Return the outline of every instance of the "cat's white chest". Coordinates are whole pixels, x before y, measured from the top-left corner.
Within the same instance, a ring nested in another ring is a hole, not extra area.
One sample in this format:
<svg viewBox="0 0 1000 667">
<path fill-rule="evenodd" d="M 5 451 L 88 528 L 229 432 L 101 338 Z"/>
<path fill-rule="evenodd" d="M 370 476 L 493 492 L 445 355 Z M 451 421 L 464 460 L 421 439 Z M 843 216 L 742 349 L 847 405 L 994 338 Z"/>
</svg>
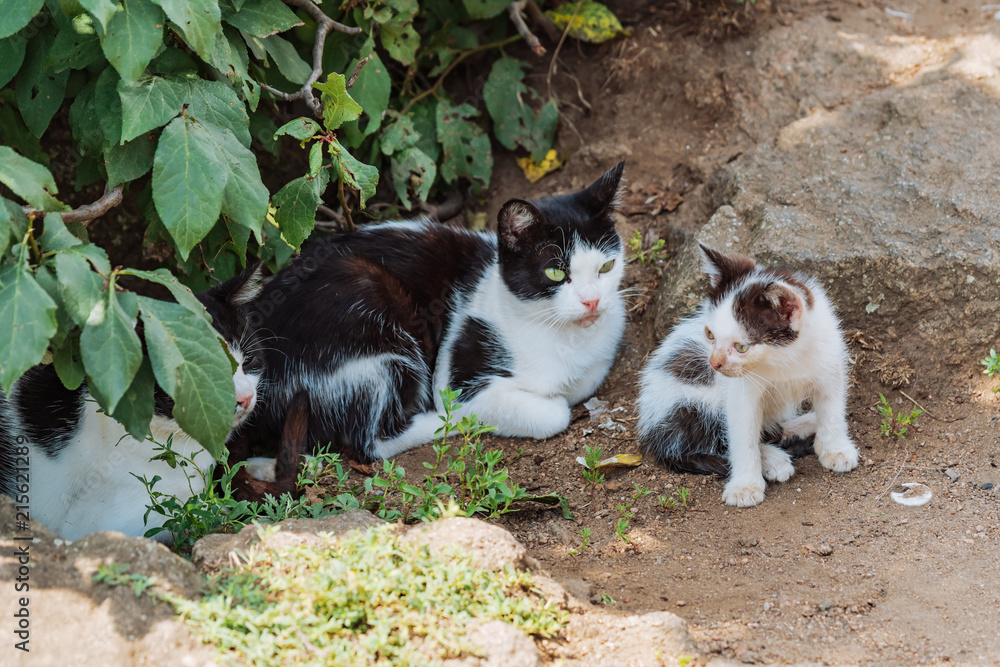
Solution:
<svg viewBox="0 0 1000 667">
<path fill-rule="evenodd" d="M 94 400 L 88 400 L 78 430 L 70 442 L 54 457 L 49 457 L 40 447 L 31 446 L 30 473 L 35 493 L 30 494 L 30 515 L 64 538 L 75 540 L 94 532 L 112 530 L 131 535 L 141 535 L 148 529 L 162 524 L 163 516 L 151 512 L 148 524 L 143 525 L 141 508 L 151 502 L 143 484 L 133 474 L 150 479 L 158 475 L 162 479 L 154 486 L 157 490 L 184 498 L 201 491 L 204 486 L 200 472 L 170 467 L 164 462 L 148 460 L 155 454 L 153 443 L 138 441 L 128 435 L 120 424 L 100 412 Z M 155 417 L 151 426 L 154 438 L 160 443 L 173 433 L 172 449 L 185 456 L 192 457 L 205 471 L 215 463 L 210 456 L 171 421 L 161 417 Z M 189 488 L 188 474 L 193 477 Z"/>
</svg>

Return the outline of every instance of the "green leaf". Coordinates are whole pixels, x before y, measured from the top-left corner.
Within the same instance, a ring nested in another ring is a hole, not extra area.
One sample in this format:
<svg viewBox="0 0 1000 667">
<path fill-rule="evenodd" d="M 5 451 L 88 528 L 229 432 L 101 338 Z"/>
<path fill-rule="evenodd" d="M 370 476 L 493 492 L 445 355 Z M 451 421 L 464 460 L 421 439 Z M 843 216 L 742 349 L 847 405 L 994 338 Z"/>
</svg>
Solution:
<svg viewBox="0 0 1000 667">
<path fill-rule="evenodd" d="M 27 40 L 17 37 L 0 39 L 0 88 L 5 87 L 14 77 L 20 69 L 24 59 L 26 50 Z"/>
<path fill-rule="evenodd" d="M 221 458 L 225 440 L 232 426 L 235 404 L 235 391 L 232 376 L 232 367 L 223 343 L 216 332 L 205 319 L 189 317 L 185 308 L 181 305 L 139 297 L 150 362 L 157 382 L 175 401 L 173 416 L 184 431 L 204 446 L 215 459 Z"/>
<path fill-rule="evenodd" d="M 400 116 L 395 112 L 390 112 L 393 120 L 384 130 L 381 135 L 380 148 L 383 154 L 390 155 L 416 145 L 420 137 L 410 116 Z"/>
<path fill-rule="evenodd" d="M 67 389 L 74 390 L 80 386 L 85 378 L 85 373 L 79 351 L 79 340 L 75 337 L 71 337 L 53 354 L 53 366 L 59 378 Z"/>
<path fill-rule="evenodd" d="M 388 108 L 391 96 L 391 78 L 385 65 L 375 51 L 368 54 L 369 60 L 363 67 L 350 91 L 351 95 L 363 109 L 364 115 L 355 121 L 346 122 L 341 128 L 344 132 L 345 143 L 353 147 L 359 146 L 364 138 L 374 133 L 381 127 L 383 115 Z M 349 64 L 346 71 L 353 72 L 358 63 L 357 58 Z M 371 42 L 362 49 L 362 55 Z"/>
<path fill-rule="evenodd" d="M 190 288 L 180 283 L 174 275 L 166 269 L 162 268 L 152 271 L 146 271 L 134 269 L 127 269 L 120 273 L 137 277 L 166 287 L 179 305 L 210 323 L 211 321 L 203 305 L 194 294 Z"/>
<path fill-rule="evenodd" d="M 56 304 L 25 267 L 11 264 L 0 269 L 0 384 L 5 393 L 9 394 L 12 384 L 27 370 L 41 361 L 50 339 L 57 331 Z"/>
<path fill-rule="evenodd" d="M 122 108 L 122 118 L 121 141 L 125 142 L 164 125 L 179 114 L 182 110 L 188 88 L 187 81 L 176 77 L 167 78 L 155 76 L 131 84 L 123 80 L 119 82 L 117 88 Z"/>
<path fill-rule="evenodd" d="M 321 91 L 321 99 L 323 106 L 323 112 L 324 124 L 327 130 L 333 131 L 339 128 L 344 122 L 356 120 L 363 111 L 362 107 L 350 96 L 346 89 L 345 77 L 341 74 L 330 73 L 325 83 L 314 83 L 313 87 Z"/>
<path fill-rule="evenodd" d="M 302 243 L 311 233 L 314 227 L 316 210 L 320 202 L 319 195 L 316 191 L 315 180 L 307 177 L 300 177 L 288 183 L 272 197 L 272 204 L 276 209 L 274 217 L 284 239 L 297 250 Z"/>
<path fill-rule="evenodd" d="M 69 231 L 64 223 L 60 214 L 56 213 L 48 213 L 44 218 L 44 230 L 39 240 L 42 250 L 47 253 L 69 248 L 83 244 L 83 242 Z"/>
<path fill-rule="evenodd" d="M 185 99 L 189 105 L 187 113 L 205 124 L 230 129 L 243 146 L 250 148 L 251 138 L 249 131 L 249 118 L 244 104 L 239 99 L 234 91 L 223 83 L 192 77 L 189 81 L 189 91 Z"/>
<path fill-rule="evenodd" d="M 359 191 L 360 202 L 359 207 L 364 210 L 366 201 L 375 194 L 379 177 L 378 168 L 362 163 L 352 156 L 335 138 L 328 146 L 333 162 L 333 170 L 345 184 Z"/>
<path fill-rule="evenodd" d="M 122 145 L 110 145 L 105 148 L 104 157 L 105 166 L 107 173 L 107 184 L 109 188 L 134 180 L 144 175 L 152 169 L 156 143 L 146 136 L 141 136 Z"/>
<path fill-rule="evenodd" d="M 151 0 L 161 7 L 171 21 L 178 26 L 185 41 L 198 55 L 207 60 L 214 47 L 216 35 L 221 25 L 221 16 L 218 0 Z"/>
<path fill-rule="evenodd" d="M 426 202 L 429 193 L 437 174 L 437 167 L 434 161 L 417 147 L 411 147 L 394 154 L 390 159 L 390 172 L 393 179 L 394 188 L 401 202 L 406 209 L 413 208 L 408 195 L 411 191 L 419 202 Z"/>
<path fill-rule="evenodd" d="M 282 32 L 303 23 L 286 5 L 278 0 L 257 0 L 245 6 L 235 14 L 227 19 L 228 23 L 237 28 L 257 37 L 261 38 Z"/>
<path fill-rule="evenodd" d="M 148 0 L 123 0 L 123 10 L 111 16 L 102 40 L 102 48 L 107 59 L 125 81 L 134 82 L 143 75 L 147 66 L 162 44 L 164 17 L 162 11 Z"/>
<path fill-rule="evenodd" d="M 529 151 L 536 162 L 541 161 L 552 146 L 558 115 L 558 108 L 554 101 L 547 102 L 537 114 L 527 103 L 528 98 L 537 99 L 537 93 L 523 84 L 523 69 L 529 66 L 526 62 L 504 56 L 494 63 L 489 76 L 483 87 L 483 95 L 488 111 L 494 122 L 494 134 L 504 147 L 513 150 L 520 145 Z"/>
<path fill-rule="evenodd" d="M 508 0 L 463 0 L 463 3 L 470 17 L 474 19 L 484 19 L 491 18 L 498 15 L 505 10 L 510 3 Z"/>
<path fill-rule="evenodd" d="M 274 138 L 284 135 L 288 135 L 301 141 L 307 140 L 323 129 L 314 121 L 308 118 L 300 117 L 288 122 L 274 132 Z"/>
<path fill-rule="evenodd" d="M 114 67 L 107 65 L 99 76 L 94 91 L 94 113 L 98 121 L 105 140 L 112 144 L 119 144 L 121 140 L 123 109 L 118 89 L 120 79 Z M 102 145 L 98 141 L 97 146 Z"/>
<path fill-rule="evenodd" d="M 0 4 L 0 39 L 6 38 L 13 35 L 29 24 L 36 14 L 40 12 L 44 4 L 44 0 L 8 0 Z"/>
<path fill-rule="evenodd" d="M 0 196 L 0 263 L 2 263 L 5 254 L 10 245 L 13 225 L 12 215 L 7 205 L 8 201 Z"/>
<path fill-rule="evenodd" d="M 134 295 L 116 293 L 113 285 L 109 285 L 102 299 L 92 311 L 80 337 L 80 347 L 83 364 L 90 379 L 89 385 L 95 393 L 95 398 L 103 399 L 102 408 L 112 413 L 129 387 L 142 361 L 142 346 L 134 328 L 137 314 Z"/>
<path fill-rule="evenodd" d="M 381 26 L 380 37 L 382 45 L 390 56 L 402 64 L 408 66 L 414 64 L 416 57 L 416 53 L 420 45 L 420 37 L 411 22 L 400 24 L 391 22 Z"/>
<path fill-rule="evenodd" d="M 60 29 L 48 54 L 46 64 L 54 72 L 58 72 L 68 69 L 80 70 L 85 69 L 102 58 L 103 54 L 98 36 L 93 24 L 93 18 L 88 14 L 82 13 L 72 19 L 70 26 Z"/>
<path fill-rule="evenodd" d="M 323 148 L 323 144 L 320 142 L 314 142 L 310 148 L 309 157 L 309 169 L 308 176 L 314 178 L 318 175 L 322 166 Z"/>
<path fill-rule="evenodd" d="M 92 270 L 84 256 L 73 252 L 60 252 L 55 255 L 54 264 L 59 283 L 62 300 L 71 319 L 79 326 L 84 326 L 94 308 L 101 302 L 104 286 L 104 279 Z"/>
<path fill-rule="evenodd" d="M 469 104 L 454 106 L 447 100 L 441 99 L 437 105 L 437 136 L 443 150 L 443 157 L 439 172 L 446 182 L 451 183 L 462 177 L 478 182 L 473 185 L 484 187 L 488 186 L 492 171 L 493 159 L 489 138 L 478 125 L 467 119 L 477 117 L 478 111 Z"/>
<path fill-rule="evenodd" d="M 268 209 L 269 191 L 262 181 L 259 171 L 256 156 L 238 140 L 232 131 L 211 125 L 205 126 L 215 142 L 230 172 L 223 193 L 221 213 L 254 233 L 258 239 L 262 238 L 262 224 Z M 245 241 L 243 247 L 245 252 Z"/>
<path fill-rule="evenodd" d="M 112 0 L 78 0 L 81 6 L 89 12 L 99 23 L 103 31 L 107 31 L 108 24 L 112 17 L 122 9 Z"/>
<path fill-rule="evenodd" d="M 577 3 L 570 2 L 562 5 L 545 13 L 560 30 L 564 30 L 569 25 L 568 35 L 576 39 L 593 43 L 602 43 L 626 32 L 617 17 L 603 4 L 589 0 L 584 0 L 577 11 Z"/>
<path fill-rule="evenodd" d="M 55 211 L 69 211 L 69 207 L 57 200 L 53 195 L 59 193 L 50 171 L 43 166 L 19 155 L 7 146 L 0 146 L 0 182 L 7 186 L 12 192 L 26 201 L 29 205 L 38 210 Z"/>
<path fill-rule="evenodd" d="M 300 85 L 305 83 L 312 71 L 312 66 L 301 57 L 291 42 L 277 35 L 272 35 L 262 40 L 265 50 L 274 62 L 282 75 L 291 82 Z"/>
<path fill-rule="evenodd" d="M 223 194 L 229 175 L 229 168 L 218 153 L 215 142 L 205 128 L 191 119 L 182 116 L 174 119 L 161 134 L 154 158 L 152 182 L 156 210 L 175 242 L 182 258 L 186 260 L 192 248 L 212 229 L 221 211 Z"/>
<path fill-rule="evenodd" d="M 45 68 L 45 62 L 54 40 L 54 34 L 49 30 L 44 30 L 28 43 L 24 62 L 15 79 L 17 103 L 20 113 L 30 131 L 37 137 L 42 137 L 52 118 L 62 104 L 69 75 L 68 69 L 57 74 Z"/>
<path fill-rule="evenodd" d="M 236 30 L 229 26 L 224 26 L 222 31 L 217 34 L 214 48 L 208 61 L 222 76 L 229 86 L 242 93 L 242 99 L 246 101 L 251 110 L 256 110 L 259 101 L 260 91 L 260 85 L 248 74 L 249 60 L 246 46 Z"/>
<path fill-rule="evenodd" d="M 155 381 L 150 361 L 147 357 L 143 357 L 142 362 L 129 387 L 115 408 L 111 415 L 116 420 L 123 425 L 130 435 L 141 442 L 150 434 L 150 423 L 154 415 L 155 403 L 154 393 Z"/>
</svg>

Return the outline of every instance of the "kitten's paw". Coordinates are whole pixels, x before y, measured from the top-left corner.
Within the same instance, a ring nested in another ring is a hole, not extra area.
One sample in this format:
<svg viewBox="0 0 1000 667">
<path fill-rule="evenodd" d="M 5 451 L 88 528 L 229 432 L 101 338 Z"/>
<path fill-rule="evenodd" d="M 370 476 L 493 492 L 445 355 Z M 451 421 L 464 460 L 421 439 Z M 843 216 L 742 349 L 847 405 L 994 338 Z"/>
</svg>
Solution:
<svg viewBox="0 0 1000 667">
<path fill-rule="evenodd" d="M 764 478 L 769 481 L 778 482 L 784 482 L 794 475 L 795 469 L 789 453 L 775 446 L 766 444 L 761 444 L 761 450 L 762 470 Z"/>
<path fill-rule="evenodd" d="M 272 458 L 258 457 L 252 457 L 247 460 L 246 471 L 255 479 L 267 482 L 275 482 L 276 478 L 276 459 Z"/>
<path fill-rule="evenodd" d="M 758 481 L 734 480 L 729 481 L 726 485 L 723 492 L 722 499 L 726 504 L 739 507 L 747 507 L 754 506 L 762 502 L 765 496 L 765 489 L 766 485 L 763 478 Z"/>
<path fill-rule="evenodd" d="M 823 446 L 816 446 L 817 457 L 821 465 L 826 468 L 835 472 L 846 472 L 852 470 L 858 466 L 859 454 L 854 444 L 849 438 L 845 438 L 833 445 Z"/>
</svg>

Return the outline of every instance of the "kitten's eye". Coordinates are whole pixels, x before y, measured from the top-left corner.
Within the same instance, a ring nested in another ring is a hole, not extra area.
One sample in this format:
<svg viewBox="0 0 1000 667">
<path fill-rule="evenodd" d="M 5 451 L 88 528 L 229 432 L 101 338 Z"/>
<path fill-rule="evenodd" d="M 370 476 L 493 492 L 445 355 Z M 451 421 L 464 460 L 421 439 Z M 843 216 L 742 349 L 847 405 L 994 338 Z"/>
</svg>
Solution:
<svg viewBox="0 0 1000 667">
<path fill-rule="evenodd" d="M 599 272 L 603 274 L 609 272 L 613 268 L 615 264 L 615 260 L 613 259 L 607 262 L 600 267 Z"/>
<path fill-rule="evenodd" d="M 706 327 L 705 330 L 705 335 L 708 340 L 713 341 L 715 340 L 714 336 L 710 329 Z"/>
<path fill-rule="evenodd" d="M 562 282 L 566 277 L 566 273 L 562 269 L 551 267 L 544 270 L 545 276 L 554 282 Z"/>
<path fill-rule="evenodd" d="M 735 342 L 734 346 L 737 351 L 742 354 L 747 352 L 751 346 L 749 343 L 739 342 Z"/>
</svg>

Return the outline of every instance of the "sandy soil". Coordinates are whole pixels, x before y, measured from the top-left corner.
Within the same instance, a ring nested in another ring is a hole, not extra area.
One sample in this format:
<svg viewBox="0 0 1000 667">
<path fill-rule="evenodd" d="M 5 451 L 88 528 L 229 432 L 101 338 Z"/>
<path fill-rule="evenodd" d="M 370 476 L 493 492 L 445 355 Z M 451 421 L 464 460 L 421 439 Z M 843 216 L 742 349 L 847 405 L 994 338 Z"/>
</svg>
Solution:
<svg viewBox="0 0 1000 667">
<path fill-rule="evenodd" d="M 612 472 L 592 498 L 576 459 L 589 444 L 608 454 L 635 453 L 635 378 L 653 344 L 653 296 L 670 259 L 659 263 L 629 265 L 626 281 L 633 289 L 631 320 L 619 361 L 598 396 L 609 402 L 615 422 L 626 430 L 613 434 L 596 427 L 581 406 L 568 433 L 545 441 L 491 439 L 491 445 L 503 447 L 514 479 L 536 492 L 558 491 L 569 496 L 578 523 L 567 522 L 551 511 L 523 512 L 502 520 L 556 578 L 578 595 L 628 615 L 666 609 L 685 618 L 703 651 L 746 662 L 894 665 L 931 664 L 1000 664 L 1000 590 L 991 575 L 997 568 L 1000 535 L 998 401 L 970 350 L 968 365 L 940 367 L 883 351 L 880 331 L 849 332 L 853 362 L 849 422 L 864 464 L 843 476 L 823 470 L 812 456 L 797 461 L 797 474 L 787 483 L 770 486 L 762 505 L 739 511 L 720 502 L 724 479 L 674 474 L 648 462 L 634 469 Z M 751 33 L 710 43 L 701 18 L 682 15 L 676 6 L 641 2 L 622 3 L 618 10 L 632 29 L 632 38 L 599 48 L 565 48 L 552 83 L 566 110 L 559 145 L 571 156 L 566 170 L 528 188 L 510 156 L 501 155 L 487 208 L 493 212 L 508 196 L 532 197 L 582 186 L 624 156 L 631 190 L 619 228 L 623 235 L 667 239 L 669 248 L 708 219 L 704 184 L 714 169 L 762 138 L 734 88 L 756 42 L 765 32 L 823 17 L 847 30 L 868 31 L 882 39 L 946 36 L 965 30 L 993 30 L 977 4 L 914 2 L 888 8 L 917 14 L 909 21 L 886 14 L 885 5 L 859 2 L 796 2 L 761 8 Z M 927 411 L 903 438 L 883 437 L 875 406 L 881 391 L 897 410 L 919 402 Z M 933 500 L 921 507 L 903 507 L 889 496 L 902 482 L 921 482 L 933 489 Z M 614 534 L 621 504 L 633 512 L 627 543 Z M 408 471 L 418 471 L 429 453 L 421 449 L 399 459 Z M 687 507 L 663 507 L 659 497 L 676 497 L 688 488 Z M 532 84 L 545 89 L 548 72 L 539 66 Z M 580 529 L 590 529 L 590 547 L 581 549 Z M 718 77 L 704 76 L 705 67 L 722 72 Z M 635 500 L 637 487 L 651 492 Z"/>
</svg>

